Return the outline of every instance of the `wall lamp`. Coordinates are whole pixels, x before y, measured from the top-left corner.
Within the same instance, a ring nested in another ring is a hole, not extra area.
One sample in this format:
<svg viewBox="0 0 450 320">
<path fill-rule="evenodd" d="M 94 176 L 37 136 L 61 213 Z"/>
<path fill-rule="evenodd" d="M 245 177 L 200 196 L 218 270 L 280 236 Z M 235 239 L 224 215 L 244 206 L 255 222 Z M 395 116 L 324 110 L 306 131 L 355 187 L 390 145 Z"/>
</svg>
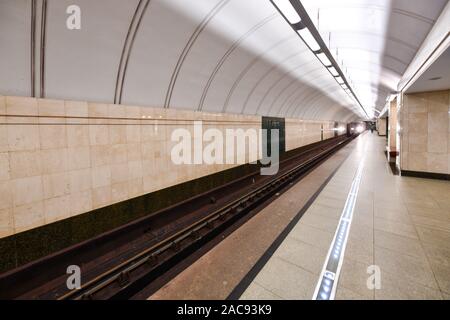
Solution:
<svg viewBox="0 0 450 320">
<path fill-rule="evenodd" d="M 349 96 L 355 100 L 368 119 L 369 116 L 345 77 L 341 69 L 321 37 L 318 31 L 311 20 L 307 12 L 299 0 L 270 0 L 271 2 L 284 18 L 297 33 L 306 45 L 316 56 L 319 60 L 327 69 L 337 82 Z"/>
</svg>

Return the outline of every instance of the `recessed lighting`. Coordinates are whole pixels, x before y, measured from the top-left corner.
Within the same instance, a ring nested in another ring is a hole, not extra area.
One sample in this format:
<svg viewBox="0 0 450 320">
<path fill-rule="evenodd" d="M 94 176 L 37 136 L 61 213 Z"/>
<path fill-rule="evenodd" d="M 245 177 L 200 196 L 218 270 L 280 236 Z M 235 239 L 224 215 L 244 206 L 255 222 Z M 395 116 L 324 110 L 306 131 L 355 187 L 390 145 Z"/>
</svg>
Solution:
<svg viewBox="0 0 450 320">
<path fill-rule="evenodd" d="M 434 77 L 429 79 L 430 81 L 434 81 L 442 79 L 442 77 Z"/>
<path fill-rule="evenodd" d="M 289 23 L 294 24 L 298 23 L 302 20 L 301 19 L 299 15 L 292 5 L 289 0 L 273 0 L 274 4 L 276 5 L 283 15 L 289 22 Z"/>
<path fill-rule="evenodd" d="M 333 66 L 332 65 L 332 64 L 328 57 L 327 57 L 325 53 L 320 53 L 318 54 L 317 55 L 317 56 L 322 63 L 327 67 Z"/>
<path fill-rule="evenodd" d="M 320 46 L 315 39 L 311 33 L 308 29 L 309 28 L 305 28 L 297 31 L 300 36 L 310 49 L 310 50 L 315 51 L 317 51 L 321 49 Z"/>
<path fill-rule="evenodd" d="M 336 67 L 330 67 L 328 68 L 330 72 L 334 77 L 338 77 L 339 75 L 339 74 L 335 68 Z"/>
</svg>

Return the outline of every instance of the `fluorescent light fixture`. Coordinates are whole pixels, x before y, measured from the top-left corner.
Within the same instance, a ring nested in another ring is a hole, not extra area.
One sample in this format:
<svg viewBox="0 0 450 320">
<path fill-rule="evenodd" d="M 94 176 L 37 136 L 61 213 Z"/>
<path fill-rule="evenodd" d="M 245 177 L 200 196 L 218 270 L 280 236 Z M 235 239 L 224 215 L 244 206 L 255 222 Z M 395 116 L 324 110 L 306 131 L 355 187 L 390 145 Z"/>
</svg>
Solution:
<svg viewBox="0 0 450 320">
<path fill-rule="evenodd" d="M 353 99 L 366 115 L 368 117 L 367 111 L 352 91 L 347 87 L 346 82 L 353 87 L 353 83 L 345 78 L 346 77 L 337 63 L 330 52 L 330 50 L 324 43 L 318 31 L 315 27 L 308 14 L 300 1 L 293 5 L 293 0 L 271 0 L 271 2 L 290 24 L 310 50 L 313 52 L 330 73 L 342 87 L 351 99 Z M 309 28 L 305 26 L 310 26 Z"/>
<path fill-rule="evenodd" d="M 302 29 L 297 31 L 300 36 L 302 39 L 308 46 L 312 51 L 317 51 L 321 49 L 321 48 L 311 33 L 308 29 L 309 28 L 304 28 Z"/>
<path fill-rule="evenodd" d="M 289 23 L 294 24 L 298 23 L 302 20 L 301 19 L 299 15 L 295 9 L 293 7 L 289 0 L 273 0 L 273 2 L 289 22 Z"/>
<path fill-rule="evenodd" d="M 328 68 L 330 72 L 334 77 L 338 77 L 339 75 L 339 74 L 335 68 L 336 67 L 331 67 L 329 68 Z"/>
<path fill-rule="evenodd" d="M 333 65 L 332 64 L 328 57 L 327 57 L 325 53 L 321 53 L 317 54 L 317 56 L 322 63 L 326 66 L 328 67 Z"/>
</svg>

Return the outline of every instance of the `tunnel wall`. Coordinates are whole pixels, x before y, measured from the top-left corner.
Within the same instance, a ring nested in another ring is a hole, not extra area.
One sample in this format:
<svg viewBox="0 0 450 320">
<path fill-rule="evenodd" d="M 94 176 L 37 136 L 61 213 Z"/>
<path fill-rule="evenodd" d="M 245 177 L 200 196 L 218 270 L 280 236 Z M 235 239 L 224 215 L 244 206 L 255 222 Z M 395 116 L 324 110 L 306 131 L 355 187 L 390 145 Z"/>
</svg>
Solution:
<svg viewBox="0 0 450 320">
<path fill-rule="evenodd" d="M 294 119 L 286 119 L 286 137 L 288 137 L 286 144 L 286 150 L 288 151 L 322 140 L 322 125 L 323 127 L 323 140 L 331 138 L 335 136 L 335 122 L 331 121 L 313 121 Z M 345 127 L 345 123 L 338 123 L 341 125 Z"/>
<path fill-rule="evenodd" d="M 192 132 L 192 120 L 203 120 L 203 130 L 213 127 L 223 131 L 228 128 L 261 129 L 261 116 L 223 114 L 119 105 L 6 96 L 0 96 L 0 237 L 4 237 L 87 212 L 231 168 L 238 165 L 221 164 L 205 165 L 176 165 L 171 162 L 170 151 L 175 143 L 171 141 L 171 131 L 176 128 L 184 128 Z M 325 121 L 304 121 L 291 119 L 286 124 L 286 145 L 289 150 L 321 140 L 321 128 L 324 127 L 324 139 L 335 136 L 331 129 L 335 122 Z"/>
<path fill-rule="evenodd" d="M 408 94 L 403 95 L 403 104 L 400 109 L 399 118 L 399 124 L 401 128 L 401 171 L 407 171 L 432 173 L 448 175 L 450 171 L 450 90 Z"/>
</svg>

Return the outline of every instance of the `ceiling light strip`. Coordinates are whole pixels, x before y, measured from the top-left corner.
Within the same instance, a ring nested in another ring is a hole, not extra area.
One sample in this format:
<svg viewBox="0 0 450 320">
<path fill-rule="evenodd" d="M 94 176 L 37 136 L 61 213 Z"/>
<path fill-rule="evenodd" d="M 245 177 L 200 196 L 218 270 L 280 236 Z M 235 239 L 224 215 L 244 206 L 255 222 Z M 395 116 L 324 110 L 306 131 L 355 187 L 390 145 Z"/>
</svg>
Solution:
<svg viewBox="0 0 450 320">
<path fill-rule="evenodd" d="M 366 116 L 366 118 L 370 118 L 366 110 L 357 97 L 341 69 L 324 42 L 305 9 L 299 0 L 270 0 L 275 7 L 296 32 L 307 46 L 316 56 L 327 69 L 330 73 L 343 88 L 345 91 L 347 87 L 354 99 Z M 339 82 L 338 78 L 343 80 Z"/>
</svg>

